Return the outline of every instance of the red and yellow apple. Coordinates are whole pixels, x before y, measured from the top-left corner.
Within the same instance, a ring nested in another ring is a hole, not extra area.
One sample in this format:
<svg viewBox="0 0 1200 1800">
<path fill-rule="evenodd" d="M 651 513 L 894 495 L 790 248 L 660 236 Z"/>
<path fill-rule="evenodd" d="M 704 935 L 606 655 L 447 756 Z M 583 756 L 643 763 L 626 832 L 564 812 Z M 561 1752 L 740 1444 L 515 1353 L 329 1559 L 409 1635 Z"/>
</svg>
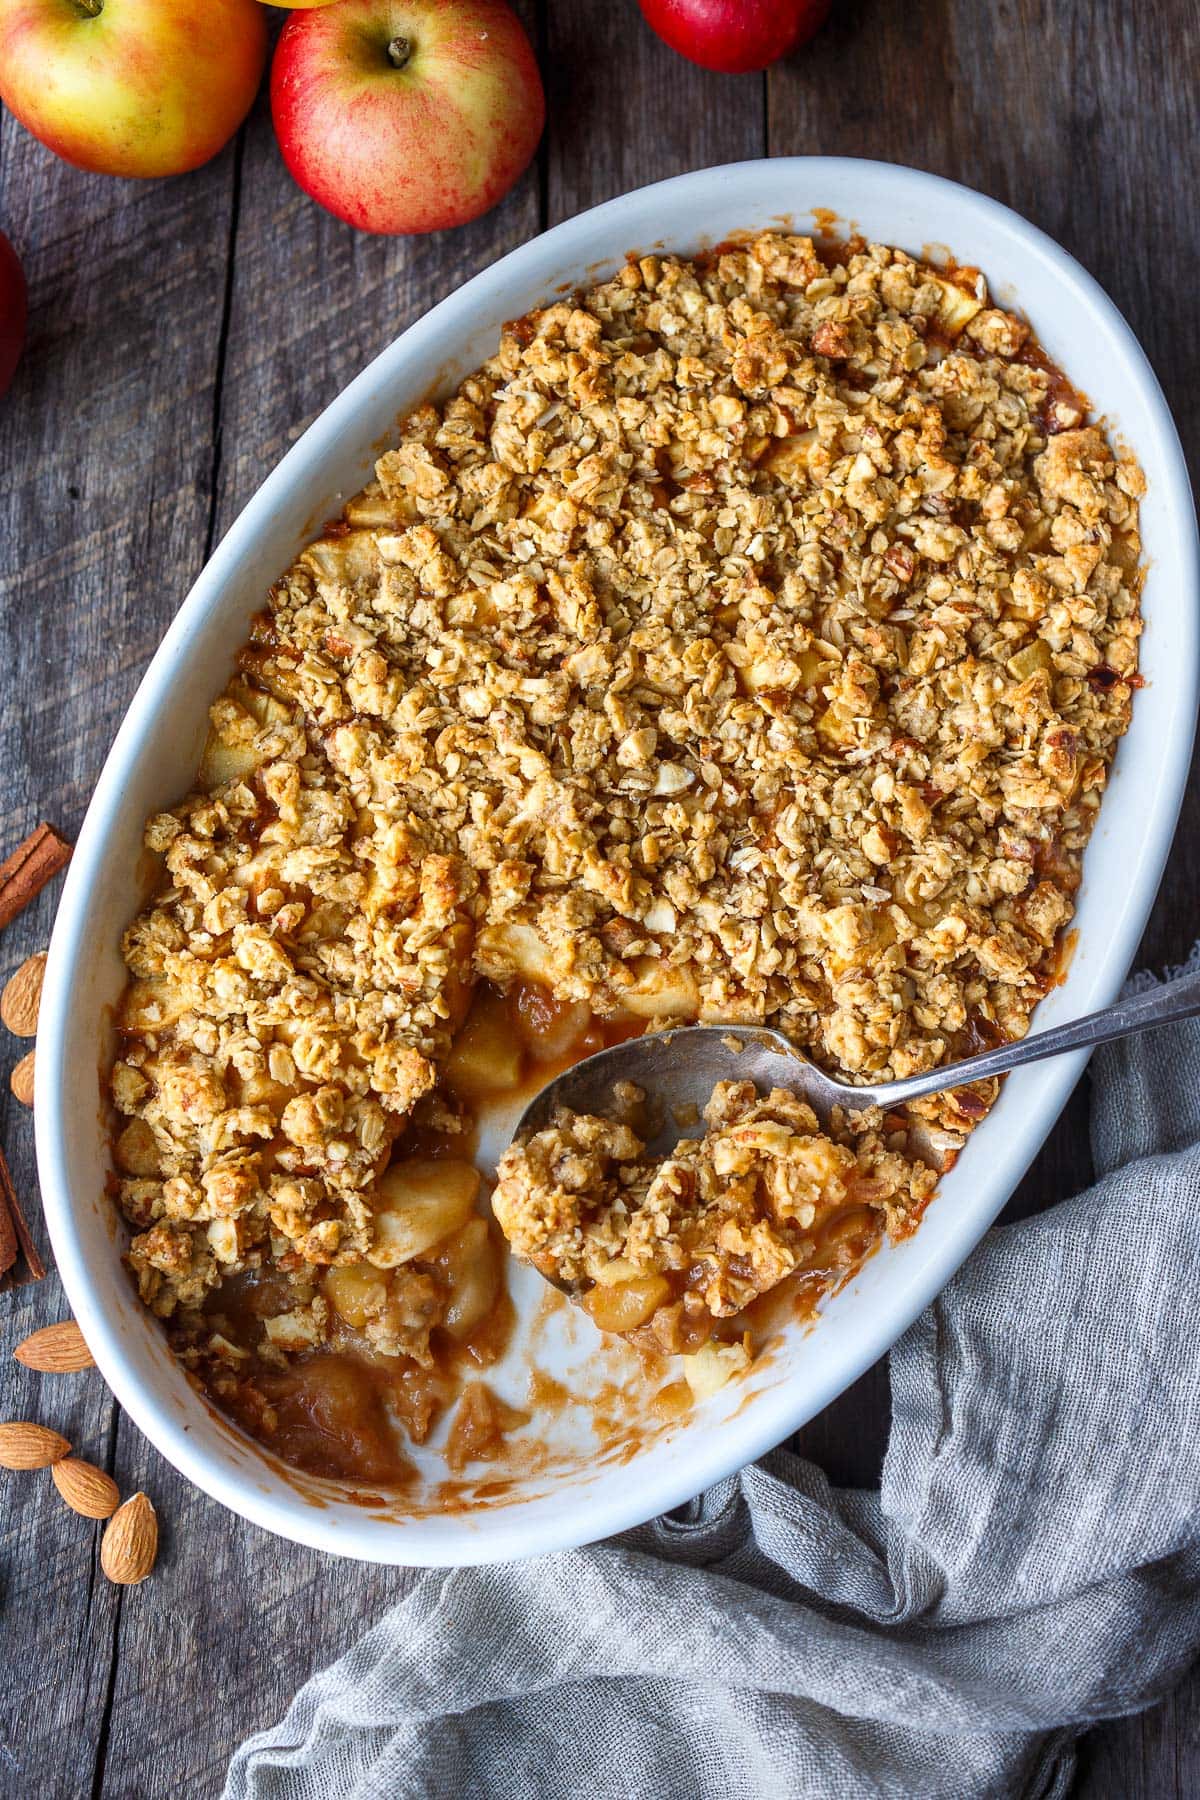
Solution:
<svg viewBox="0 0 1200 1800">
<path fill-rule="evenodd" d="M 296 12 L 285 24 L 273 59 L 270 102 L 284 162 L 301 188 L 331 212 L 359 229 L 385 234 L 423 233 L 462 224 L 493 207 L 523 172 L 534 154 L 544 123 L 544 96 L 534 53 L 524 29 L 504 0 L 340 0 L 333 6 Z"/>
<path fill-rule="evenodd" d="M 157 177 L 193 169 L 213 157 L 236 131 L 252 104 L 268 51 L 266 14 L 256 0 L 81 0 L 0 0 L 0 99 L 31 132 L 59 156 L 83 169 L 120 176 Z"/>
<path fill-rule="evenodd" d="M 643 14 L 654 31 L 675 51 L 703 67 L 723 73 L 743 73 L 762 70 L 811 38 L 828 15 L 831 0 L 638 0 Z"/>
<path fill-rule="evenodd" d="M 8 389 L 23 347 L 27 312 L 27 290 L 21 263 L 9 239 L 0 231 L 0 396 Z"/>
</svg>

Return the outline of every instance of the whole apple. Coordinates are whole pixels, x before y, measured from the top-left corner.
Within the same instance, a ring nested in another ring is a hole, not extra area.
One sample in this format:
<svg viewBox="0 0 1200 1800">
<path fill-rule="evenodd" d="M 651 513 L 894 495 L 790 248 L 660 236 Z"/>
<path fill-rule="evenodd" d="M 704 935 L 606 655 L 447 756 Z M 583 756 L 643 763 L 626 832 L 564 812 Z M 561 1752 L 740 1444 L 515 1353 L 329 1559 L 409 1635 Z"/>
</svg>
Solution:
<svg viewBox="0 0 1200 1800">
<path fill-rule="evenodd" d="M 818 30 L 830 11 L 830 0 L 638 0 L 643 14 L 654 31 L 675 51 L 703 67 L 723 73 L 742 73 L 760 71 L 806 42 Z"/>
<path fill-rule="evenodd" d="M 18 362 L 24 341 L 27 312 L 27 289 L 21 263 L 9 239 L 0 231 L 0 396 L 7 390 Z"/>
<path fill-rule="evenodd" d="M 0 0 L 0 99 L 30 131 L 60 157 L 84 169 L 118 176 L 153 177 L 182 173 L 211 159 L 235 132 L 253 103 L 267 55 L 266 13 L 253 0 L 99 0 Z"/>
<path fill-rule="evenodd" d="M 276 131 L 286 166 L 301 187 L 329 211 L 359 229 L 385 234 L 423 233 L 462 224 L 494 206 L 523 172 L 534 154 L 544 123 L 544 97 L 534 52 L 518 19 L 503 0 L 340 0 L 330 7 L 294 13 L 284 26 L 272 63 L 271 100 Z"/>
</svg>

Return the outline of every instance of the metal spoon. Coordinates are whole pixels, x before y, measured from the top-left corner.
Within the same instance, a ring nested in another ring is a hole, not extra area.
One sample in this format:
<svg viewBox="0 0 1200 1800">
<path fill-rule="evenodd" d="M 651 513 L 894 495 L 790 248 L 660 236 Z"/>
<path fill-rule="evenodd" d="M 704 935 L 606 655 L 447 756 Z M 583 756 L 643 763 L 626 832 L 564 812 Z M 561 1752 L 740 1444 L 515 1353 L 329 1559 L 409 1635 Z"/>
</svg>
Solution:
<svg viewBox="0 0 1200 1800">
<path fill-rule="evenodd" d="M 783 1033 L 768 1027 L 723 1025 L 684 1026 L 631 1039 L 595 1054 L 572 1066 L 541 1090 L 521 1115 L 514 1136 L 519 1138 L 550 1126 L 559 1109 L 603 1115 L 612 1111 L 614 1084 L 631 1082 L 646 1093 L 652 1111 L 643 1133 L 649 1157 L 668 1157 L 681 1138 L 703 1134 L 702 1113 L 718 1081 L 751 1079 L 761 1091 L 782 1086 L 805 1100 L 824 1123 L 835 1105 L 853 1111 L 875 1106 L 891 1108 L 920 1097 L 961 1087 L 1067 1051 L 1086 1049 L 1175 1020 L 1200 1015 L 1200 973 L 1187 974 L 1083 1018 L 909 1078 L 858 1086 L 827 1075 L 792 1044 Z"/>
</svg>

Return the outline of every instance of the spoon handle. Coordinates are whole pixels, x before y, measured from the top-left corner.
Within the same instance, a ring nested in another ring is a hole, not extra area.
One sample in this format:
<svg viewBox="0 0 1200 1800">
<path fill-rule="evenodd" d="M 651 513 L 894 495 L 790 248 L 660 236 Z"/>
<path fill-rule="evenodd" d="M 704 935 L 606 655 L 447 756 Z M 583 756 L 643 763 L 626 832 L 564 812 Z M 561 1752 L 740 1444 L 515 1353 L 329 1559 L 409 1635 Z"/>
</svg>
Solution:
<svg viewBox="0 0 1200 1800">
<path fill-rule="evenodd" d="M 1173 1021 L 1200 1015 L 1200 972 L 1186 974 L 1077 1020 L 1000 1046 L 952 1065 L 945 1065 L 917 1076 L 875 1086 L 869 1090 L 872 1104 L 892 1105 L 1000 1075 L 1026 1064 L 1073 1050 L 1087 1049 Z"/>
</svg>

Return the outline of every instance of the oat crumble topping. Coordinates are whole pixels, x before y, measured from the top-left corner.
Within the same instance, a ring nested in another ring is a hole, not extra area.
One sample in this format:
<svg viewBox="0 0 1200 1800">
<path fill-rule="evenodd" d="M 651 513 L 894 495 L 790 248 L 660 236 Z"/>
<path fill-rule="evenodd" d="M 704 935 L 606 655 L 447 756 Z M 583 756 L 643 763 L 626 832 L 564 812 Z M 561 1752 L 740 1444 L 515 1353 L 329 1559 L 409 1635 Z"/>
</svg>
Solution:
<svg viewBox="0 0 1200 1800">
<path fill-rule="evenodd" d="M 198 789 L 146 828 L 163 880 L 124 938 L 130 975 L 111 1091 L 125 1122 L 115 1148 L 138 1288 L 197 1368 L 282 1367 L 327 1340 L 333 1325 L 322 1272 L 379 1262 L 383 1184 L 413 1129 L 460 1123 L 438 1082 L 476 982 L 535 982 L 594 1016 L 775 1022 L 827 1067 L 862 1078 L 901 1077 L 1023 1031 L 1054 974 L 1087 840 L 1137 679 L 1140 470 L 1115 450 L 1017 317 L 990 304 L 981 276 L 940 274 L 883 245 L 824 252 L 807 238 L 767 234 L 694 263 L 656 255 L 629 262 L 614 280 L 506 327 L 497 354 L 442 404 L 417 410 L 362 492 L 280 578 L 212 718 Z M 838 1183 L 873 1182 L 891 1226 L 923 1200 L 924 1171 L 870 1128 L 839 1145 L 817 1137 L 790 1100 L 718 1094 L 707 1145 L 651 1173 L 616 1127 L 568 1121 L 559 1142 L 526 1150 L 567 1221 L 597 1177 L 626 1211 L 602 1227 L 607 1248 L 638 1264 L 686 1171 L 732 1233 L 750 1168 L 777 1222 L 702 1290 L 720 1317 L 791 1255 Z M 431 1245 L 389 1266 L 363 1329 L 379 1351 L 420 1365 L 453 1300 Z M 224 1283 L 265 1268 L 277 1303 L 244 1342 L 213 1328 L 205 1310 Z M 971 1092 L 916 1103 L 926 1142 L 950 1159 L 991 1098 Z M 813 1159 L 827 1174 L 787 1218 L 778 1209 Z M 594 1242 L 564 1249 L 594 1275 Z"/>
</svg>

